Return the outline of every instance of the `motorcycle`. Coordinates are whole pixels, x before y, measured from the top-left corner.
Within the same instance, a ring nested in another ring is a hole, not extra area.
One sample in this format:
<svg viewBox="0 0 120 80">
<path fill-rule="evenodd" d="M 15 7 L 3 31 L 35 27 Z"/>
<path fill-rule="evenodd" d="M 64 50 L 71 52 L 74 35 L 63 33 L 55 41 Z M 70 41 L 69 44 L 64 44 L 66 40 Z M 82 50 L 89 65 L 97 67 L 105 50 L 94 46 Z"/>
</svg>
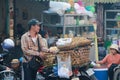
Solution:
<svg viewBox="0 0 120 80">
<path fill-rule="evenodd" d="M 56 65 L 49 67 L 44 67 L 44 66 L 39 68 L 38 72 L 37 73 L 37 79 L 35 80 L 97 80 L 95 76 L 94 77 L 94 72 L 92 68 L 90 67 L 90 63 L 86 63 L 86 64 L 79 66 L 73 66 L 72 69 L 73 75 L 69 77 L 71 78 L 67 79 L 69 78 L 61 78 L 59 77 L 57 71 L 56 73 L 57 69 L 57 65 Z"/>
<path fill-rule="evenodd" d="M 118 65 L 114 70 L 114 80 L 120 80 L 120 65 Z"/>
<path fill-rule="evenodd" d="M 1 43 L 1 45 L 3 49 L 3 51 L 0 53 L 0 64 L 1 64 L 1 66 L 8 67 L 9 69 L 8 71 L 6 68 L 3 68 L 0 70 L 0 80 L 20 80 L 20 78 L 16 75 L 16 72 L 14 71 L 13 66 L 16 65 L 16 63 L 13 65 L 13 63 L 10 62 L 10 60 L 12 60 L 12 57 L 11 56 L 14 55 L 10 52 L 13 51 L 14 46 L 16 45 L 14 43 L 13 40 L 8 38 L 8 39 L 6 39 Z M 16 76 L 17 76 L 17 77 Z"/>
<path fill-rule="evenodd" d="M 4 71 L 0 71 L 0 76 L 1 80 L 18 80 L 16 79 L 15 79 L 14 75 L 15 75 L 14 71 L 10 70 L 2 70 Z"/>
</svg>

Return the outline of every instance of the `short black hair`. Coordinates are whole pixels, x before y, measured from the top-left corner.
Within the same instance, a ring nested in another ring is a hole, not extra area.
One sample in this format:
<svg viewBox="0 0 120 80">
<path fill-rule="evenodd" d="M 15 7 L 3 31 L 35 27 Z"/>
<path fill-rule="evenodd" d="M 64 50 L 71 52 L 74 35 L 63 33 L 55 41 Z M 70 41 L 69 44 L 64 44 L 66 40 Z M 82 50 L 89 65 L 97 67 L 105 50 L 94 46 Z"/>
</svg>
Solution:
<svg viewBox="0 0 120 80">
<path fill-rule="evenodd" d="M 38 21 L 40 20 L 34 19 L 32 19 L 28 21 L 28 27 L 30 31 L 32 24 L 33 26 L 37 24 L 39 25 L 43 23 Z"/>
</svg>

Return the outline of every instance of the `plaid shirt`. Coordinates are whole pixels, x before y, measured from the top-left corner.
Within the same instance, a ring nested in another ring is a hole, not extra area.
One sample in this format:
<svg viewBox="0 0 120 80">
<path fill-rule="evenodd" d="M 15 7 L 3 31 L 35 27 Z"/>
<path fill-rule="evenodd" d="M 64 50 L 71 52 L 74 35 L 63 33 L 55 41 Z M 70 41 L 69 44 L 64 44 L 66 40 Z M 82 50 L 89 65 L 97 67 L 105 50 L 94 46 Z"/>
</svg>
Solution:
<svg viewBox="0 0 120 80">
<path fill-rule="evenodd" d="M 29 32 L 26 32 L 21 38 L 21 47 L 24 55 L 28 60 L 32 60 L 31 59 L 34 55 L 38 55 L 39 51 L 38 53 L 38 40 L 35 44 L 33 41 L 31 36 Z M 36 40 L 38 36 L 40 44 L 41 51 L 48 52 L 48 49 L 45 47 L 43 41 L 42 43 L 42 38 L 40 34 L 38 34 L 36 38 Z M 27 62 L 24 58 L 23 62 Z"/>
</svg>

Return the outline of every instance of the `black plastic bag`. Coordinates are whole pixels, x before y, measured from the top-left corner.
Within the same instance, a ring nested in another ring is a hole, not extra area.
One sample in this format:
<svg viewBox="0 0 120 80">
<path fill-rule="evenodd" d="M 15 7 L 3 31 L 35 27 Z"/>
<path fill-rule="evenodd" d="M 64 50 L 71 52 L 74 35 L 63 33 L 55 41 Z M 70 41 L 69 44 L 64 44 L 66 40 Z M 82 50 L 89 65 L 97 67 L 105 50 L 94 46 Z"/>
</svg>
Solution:
<svg viewBox="0 0 120 80">
<path fill-rule="evenodd" d="M 40 66 L 41 66 L 45 63 L 43 61 L 40 57 L 36 56 L 32 56 L 34 57 L 28 62 L 28 64 L 31 69 L 38 70 Z"/>
</svg>

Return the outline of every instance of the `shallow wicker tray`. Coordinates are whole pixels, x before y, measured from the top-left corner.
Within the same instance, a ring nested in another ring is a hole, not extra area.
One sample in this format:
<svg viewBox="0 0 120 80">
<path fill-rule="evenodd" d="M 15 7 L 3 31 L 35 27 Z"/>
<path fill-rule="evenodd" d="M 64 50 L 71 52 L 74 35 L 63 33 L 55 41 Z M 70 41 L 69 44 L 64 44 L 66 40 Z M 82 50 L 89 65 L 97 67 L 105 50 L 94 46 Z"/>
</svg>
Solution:
<svg viewBox="0 0 120 80">
<path fill-rule="evenodd" d="M 91 43 L 91 41 L 83 37 L 74 37 L 73 39 L 72 37 L 72 42 L 71 43 L 64 46 L 56 46 L 61 50 L 59 51 L 70 50 L 76 48 L 76 47 L 90 45 Z"/>
</svg>

